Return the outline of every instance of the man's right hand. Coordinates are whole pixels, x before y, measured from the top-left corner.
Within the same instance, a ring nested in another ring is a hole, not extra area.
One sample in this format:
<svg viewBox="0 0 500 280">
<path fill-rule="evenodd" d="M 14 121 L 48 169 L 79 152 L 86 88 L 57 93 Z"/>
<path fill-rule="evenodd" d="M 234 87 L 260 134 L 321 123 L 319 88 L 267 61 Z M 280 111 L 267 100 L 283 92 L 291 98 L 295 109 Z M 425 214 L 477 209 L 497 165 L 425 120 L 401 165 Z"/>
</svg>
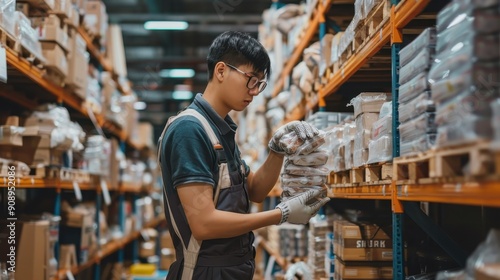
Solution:
<svg viewBox="0 0 500 280">
<path fill-rule="evenodd" d="M 314 216 L 319 210 L 323 206 L 331 199 L 327 197 L 319 199 L 319 197 L 321 194 L 321 190 L 316 189 L 312 189 L 300 194 L 295 197 L 281 203 L 276 206 L 276 208 L 281 210 L 282 214 L 282 218 L 280 224 L 287 222 L 294 224 L 305 224 L 309 222 L 310 218 Z"/>
</svg>

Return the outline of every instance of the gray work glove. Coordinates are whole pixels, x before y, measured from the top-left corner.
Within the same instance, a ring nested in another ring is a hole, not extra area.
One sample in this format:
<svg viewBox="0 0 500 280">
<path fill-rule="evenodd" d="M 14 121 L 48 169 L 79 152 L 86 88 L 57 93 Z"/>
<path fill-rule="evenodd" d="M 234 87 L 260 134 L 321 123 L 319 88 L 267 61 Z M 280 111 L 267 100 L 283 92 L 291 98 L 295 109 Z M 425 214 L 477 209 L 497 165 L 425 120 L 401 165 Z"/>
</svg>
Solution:
<svg viewBox="0 0 500 280">
<path fill-rule="evenodd" d="M 323 198 L 318 197 L 322 194 L 321 190 L 316 189 L 312 189 L 302 193 L 286 201 L 282 202 L 276 206 L 276 209 L 280 209 L 282 213 L 282 217 L 280 223 L 288 222 L 294 224 L 305 224 L 309 222 L 310 218 L 314 216 L 318 212 L 321 207 L 327 203 L 331 199 L 327 197 Z"/>
<path fill-rule="evenodd" d="M 285 150 L 281 147 L 279 143 L 281 138 L 286 134 L 291 132 L 295 132 L 298 137 L 305 141 L 305 140 L 310 139 L 319 134 L 319 130 L 312 125 L 304 121 L 293 121 L 282 126 L 275 132 L 268 145 L 269 148 L 273 151 L 280 154 L 285 154 Z"/>
</svg>

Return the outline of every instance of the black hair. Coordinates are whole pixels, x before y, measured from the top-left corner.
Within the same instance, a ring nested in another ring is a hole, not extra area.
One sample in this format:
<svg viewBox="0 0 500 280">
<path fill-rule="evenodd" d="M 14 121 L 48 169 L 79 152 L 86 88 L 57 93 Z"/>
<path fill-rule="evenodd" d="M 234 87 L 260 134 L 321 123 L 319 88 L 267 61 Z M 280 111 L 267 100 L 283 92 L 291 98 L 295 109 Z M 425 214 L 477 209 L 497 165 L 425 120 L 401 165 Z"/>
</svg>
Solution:
<svg viewBox="0 0 500 280">
<path fill-rule="evenodd" d="M 256 39 L 247 34 L 236 31 L 226 31 L 215 38 L 210 47 L 207 58 L 208 72 L 208 77 L 210 81 L 213 77 L 215 65 L 221 61 L 237 66 L 249 64 L 253 66 L 254 70 L 264 73 L 270 78 L 270 60 L 266 50 Z"/>
</svg>

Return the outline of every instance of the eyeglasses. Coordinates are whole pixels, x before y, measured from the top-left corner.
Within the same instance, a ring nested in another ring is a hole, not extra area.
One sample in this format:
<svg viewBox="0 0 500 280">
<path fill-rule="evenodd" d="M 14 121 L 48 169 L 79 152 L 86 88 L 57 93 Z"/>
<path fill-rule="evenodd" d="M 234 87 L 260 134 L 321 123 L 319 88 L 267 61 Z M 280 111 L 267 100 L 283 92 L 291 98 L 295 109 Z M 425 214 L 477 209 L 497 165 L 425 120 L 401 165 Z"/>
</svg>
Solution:
<svg viewBox="0 0 500 280">
<path fill-rule="evenodd" d="M 248 77 L 248 80 L 246 86 L 249 89 L 253 89 L 257 87 L 258 87 L 258 91 L 259 93 L 263 91 L 266 88 L 267 84 L 266 80 L 259 80 L 259 78 L 246 72 L 245 72 L 230 64 L 226 63 L 226 65 L 244 75 Z"/>
</svg>

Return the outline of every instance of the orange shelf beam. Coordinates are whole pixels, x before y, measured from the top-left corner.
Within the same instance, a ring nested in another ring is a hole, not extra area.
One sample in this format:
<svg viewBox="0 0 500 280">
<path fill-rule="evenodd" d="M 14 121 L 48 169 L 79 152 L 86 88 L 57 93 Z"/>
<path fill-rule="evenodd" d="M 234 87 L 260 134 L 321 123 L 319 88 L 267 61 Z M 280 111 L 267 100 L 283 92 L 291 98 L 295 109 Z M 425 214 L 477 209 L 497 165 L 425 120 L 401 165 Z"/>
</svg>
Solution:
<svg viewBox="0 0 500 280">
<path fill-rule="evenodd" d="M 8 48 L 6 49 L 7 59 L 7 63 L 14 68 L 36 83 L 56 97 L 58 101 L 68 105 L 72 108 L 81 113 L 83 116 L 88 117 L 87 109 L 83 104 L 83 100 L 77 97 L 67 90 L 45 79 L 44 75 L 44 71 L 34 66 L 28 61 L 18 56 L 16 52 Z M 123 130 L 116 126 L 115 126 L 110 130 L 114 135 L 118 136 L 121 140 L 126 141 L 133 147 L 136 146 L 128 141 L 127 136 Z M 103 116 L 97 115 L 96 117 L 100 126 L 105 126 L 103 125 L 112 122 L 105 120 Z M 25 100 L 19 100 L 20 105 L 25 104 Z M 17 102 L 14 96 L 10 100 Z"/>
<path fill-rule="evenodd" d="M 272 97 L 276 97 L 280 93 L 284 86 L 284 82 L 300 59 L 304 50 L 309 44 L 313 37 L 319 30 L 320 18 L 324 17 L 324 13 L 329 9 L 332 4 L 332 0 L 328 0 L 323 6 L 319 0 L 318 2 L 318 6 L 304 34 L 300 39 L 298 44 L 295 48 L 292 54 L 288 59 L 274 88 L 272 95 Z"/>
<path fill-rule="evenodd" d="M 500 207 L 500 182 L 473 182 L 469 183 L 432 184 L 407 185 L 397 186 L 397 199 L 401 201 L 422 201 L 440 203 L 447 203 L 467 205 L 481 206 Z"/>
<path fill-rule="evenodd" d="M 82 27 L 78 27 L 78 31 L 86 43 L 87 49 L 91 55 L 93 57 L 97 60 L 98 60 L 104 70 L 109 72 L 114 73 L 113 67 L 106 61 L 98 48 L 93 44 L 92 40 L 87 33 Z"/>
<path fill-rule="evenodd" d="M 387 200 L 391 200 L 392 188 L 390 184 L 386 185 L 361 186 L 351 187 L 332 187 L 328 188 L 328 196 L 332 198 L 359 199 L 364 199 Z"/>
</svg>

